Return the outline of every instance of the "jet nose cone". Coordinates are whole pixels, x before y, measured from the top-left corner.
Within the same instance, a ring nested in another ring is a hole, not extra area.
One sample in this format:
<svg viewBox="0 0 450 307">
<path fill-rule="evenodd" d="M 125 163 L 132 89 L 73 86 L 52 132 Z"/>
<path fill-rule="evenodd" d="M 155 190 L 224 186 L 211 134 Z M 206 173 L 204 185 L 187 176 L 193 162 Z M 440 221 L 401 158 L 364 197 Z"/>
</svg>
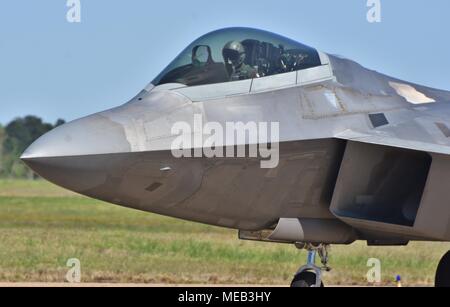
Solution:
<svg viewBox="0 0 450 307">
<path fill-rule="evenodd" d="M 58 127 L 41 137 L 37 140 L 22 154 L 21 159 L 27 161 L 42 158 L 94 155 L 100 154 L 129 152 L 130 146 L 126 139 L 124 130 L 122 126 L 99 114 L 96 114 Z"/>
<path fill-rule="evenodd" d="M 105 116 L 97 114 L 58 127 L 44 135 L 33 143 L 21 156 L 22 161 L 26 164 L 34 171 L 42 177 L 56 184 L 75 191 L 91 188 L 104 180 L 104 172 L 99 166 L 98 158 L 109 157 L 108 154 L 123 153 L 130 152 L 130 145 L 125 136 L 124 128 Z"/>
</svg>

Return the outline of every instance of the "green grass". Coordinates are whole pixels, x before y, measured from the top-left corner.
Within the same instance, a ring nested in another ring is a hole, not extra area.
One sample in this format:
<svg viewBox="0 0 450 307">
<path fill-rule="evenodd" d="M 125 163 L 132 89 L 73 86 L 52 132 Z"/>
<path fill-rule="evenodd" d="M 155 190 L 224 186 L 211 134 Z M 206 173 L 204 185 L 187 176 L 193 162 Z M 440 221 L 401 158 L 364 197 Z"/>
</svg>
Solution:
<svg viewBox="0 0 450 307">
<path fill-rule="evenodd" d="M 182 221 L 118 207 L 82 197 L 62 190 L 44 181 L 0 181 L 0 282 L 63 282 L 67 271 L 66 263 L 69 258 L 78 258 L 81 262 L 82 282 L 113 282 L 251 284 L 287 285 L 300 264 L 305 261 L 306 253 L 297 251 L 293 246 L 285 245 L 239 241 L 236 231 L 229 230 Z M 367 262 L 368 258 L 379 258 L 382 262 L 383 282 L 390 285 L 397 274 L 402 275 L 406 285 L 432 285 L 435 269 L 441 256 L 450 248 L 449 244 L 414 243 L 407 247 L 387 248 L 369 248 L 363 242 L 349 246 L 332 248 L 331 265 L 335 270 L 325 275 L 325 282 L 329 284 L 366 285 Z"/>
</svg>

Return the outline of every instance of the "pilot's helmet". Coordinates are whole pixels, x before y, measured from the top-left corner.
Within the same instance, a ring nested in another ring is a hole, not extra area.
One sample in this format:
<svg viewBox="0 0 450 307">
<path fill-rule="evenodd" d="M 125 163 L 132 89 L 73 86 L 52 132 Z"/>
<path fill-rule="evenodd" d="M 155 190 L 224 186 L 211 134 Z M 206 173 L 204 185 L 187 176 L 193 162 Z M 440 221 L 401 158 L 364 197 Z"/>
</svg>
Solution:
<svg viewBox="0 0 450 307">
<path fill-rule="evenodd" d="M 238 67 L 242 64 L 244 63 L 245 57 L 245 49 L 243 45 L 238 41 L 231 41 L 226 44 L 223 49 L 223 57 L 226 64 L 231 64 L 236 67 Z"/>
</svg>

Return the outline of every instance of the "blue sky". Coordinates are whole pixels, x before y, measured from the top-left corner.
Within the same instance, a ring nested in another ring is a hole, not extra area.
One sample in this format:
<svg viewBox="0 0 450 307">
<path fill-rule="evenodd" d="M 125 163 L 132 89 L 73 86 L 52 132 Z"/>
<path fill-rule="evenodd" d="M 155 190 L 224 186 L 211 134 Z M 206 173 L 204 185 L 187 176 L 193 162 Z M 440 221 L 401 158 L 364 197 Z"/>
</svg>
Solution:
<svg viewBox="0 0 450 307">
<path fill-rule="evenodd" d="M 229 0 L 225 1 L 195 0 L 186 1 L 174 0 L 157 1 L 141 0 L 126 1 L 108 0 L 81 0 L 81 23 L 68 23 L 66 19 L 66 0 L 0 0 L 0 123 L 4 124 L 15 117 L 30 114 L 41 116 L 47 121 L 53 122 L 58 118 L 70 120 L 119 105 L 130 99 L 155 77 L 182 49 L 199 36 L 215 29 L 232 26 L 246 26 L 266 29 L 292 38 L 326 52 L 343 55 L 353 59 L 368 67 L 402 79 L 439 88 L 450 89 L 450 41 L 448 31 L 450 27 L 450 0 L 421 1 L 415 0 L 382 0 L 382 23 L 371 24 L 366 21 L 367 0 L 276 0 Z"/>
</svg>

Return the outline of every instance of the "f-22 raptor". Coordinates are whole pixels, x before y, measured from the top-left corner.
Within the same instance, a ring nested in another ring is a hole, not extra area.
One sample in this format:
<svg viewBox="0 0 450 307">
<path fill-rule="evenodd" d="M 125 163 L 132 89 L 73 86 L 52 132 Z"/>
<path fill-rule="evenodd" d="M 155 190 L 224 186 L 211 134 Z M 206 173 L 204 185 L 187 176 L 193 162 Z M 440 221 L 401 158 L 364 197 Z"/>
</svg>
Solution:
<svg viewBox="0 0 450 307">
<path fill-rule="evenodd" d="M 139 94 L 124 105 L 65 124 L 41 137 L 25 151 L 21 159 L 39 175 L 56 184 L 81 194 L 118 205 L 177 218 L 239 230 L 240 239 L 292 244 L 308 251 L 307 265 L 301 267 L 292 281 L 292 287 L 315 287 L 323 285 L 322 276 L 323 268 L 328 268 L 328 245 L 347 245 L 361 239 L 372 246 L 403 246 L 412 241 L 450 242 L 450 92 L 431 88 L 396 79 L 368 69 L 349 59 L 325 53 L 291 39 L 265 31 L 247 28 L 228 28 L 209 33 L 193 42 Z M 226 137 L 211 144 L 194 142 L 180 149 L 191 151 L 211 149 L 230 152 L 244 148 L 266 145 L 267 149 L 277 148 L 279 154 L 275 168 L 262 167 L 262 155 L 241 157 L 213 156 L 174 156 L 173 144 L 180 135 L 186 138 L 207 137 L 204 130 L 195 128 L 194 117 L 200 117 L 204 123 L 215 122 L 225 127 L 228 122 L 278 123 L 279 129 L 276 142 L 257 138 L 250 128 L 241 142 Z M 436 286 L 450 286 L 450 252 L 441 261 L 436 276 Z M 181 122 L 194 125 L 190 132 L 173 133 L 173 127 Z M 316 258 L 320 257 L 323 267 L 316 264 Z"/>
</svg>

